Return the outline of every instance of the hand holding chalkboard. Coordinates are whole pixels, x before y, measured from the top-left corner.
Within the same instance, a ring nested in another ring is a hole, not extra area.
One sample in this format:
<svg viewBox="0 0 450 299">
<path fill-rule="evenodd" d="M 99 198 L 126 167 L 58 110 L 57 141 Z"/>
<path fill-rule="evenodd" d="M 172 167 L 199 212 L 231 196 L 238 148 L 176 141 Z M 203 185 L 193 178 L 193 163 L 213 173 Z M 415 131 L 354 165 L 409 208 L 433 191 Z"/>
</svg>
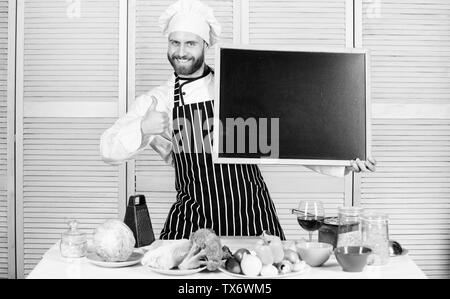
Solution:
<svg viewBox="0 0 450 299">
<path fill-rule="evenodd" d="M 367 157 L 369 158 L 365 161 L 361 161 L 358 157 L 356 160 L 352 160 L 351 163 L 351 170 L 355 172 L 373 172 L 375 171 L 375 167 L 377 163 L 376 160 L 370 157 Z"/>
</svg>

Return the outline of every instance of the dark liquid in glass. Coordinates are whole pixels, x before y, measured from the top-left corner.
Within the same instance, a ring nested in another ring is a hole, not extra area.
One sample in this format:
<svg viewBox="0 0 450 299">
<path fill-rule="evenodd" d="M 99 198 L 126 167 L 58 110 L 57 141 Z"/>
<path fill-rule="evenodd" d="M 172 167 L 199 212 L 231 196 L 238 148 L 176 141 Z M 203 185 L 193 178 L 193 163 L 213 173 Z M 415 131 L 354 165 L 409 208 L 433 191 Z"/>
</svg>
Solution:
<svg viewBox="0 0 450 299">
<path fill-rule="evenodd" d="M 313 231 L 317 230 L 322 226 L 324 219 L 324 217 L 319 217 L 321 216 L 315 217 L 316 216 L 311 217 L 305 216 L 307 217 L 297 217 L 298 222 L 301 227 L 305 230 L 309 231 Z"/>
</svg>

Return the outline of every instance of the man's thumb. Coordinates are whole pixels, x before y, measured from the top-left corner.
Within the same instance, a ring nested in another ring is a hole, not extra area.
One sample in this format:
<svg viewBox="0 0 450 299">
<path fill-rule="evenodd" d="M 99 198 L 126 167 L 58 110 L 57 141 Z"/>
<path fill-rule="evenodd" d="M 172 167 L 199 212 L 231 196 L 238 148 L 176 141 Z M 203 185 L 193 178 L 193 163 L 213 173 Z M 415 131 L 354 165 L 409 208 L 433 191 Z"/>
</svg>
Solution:
<svg viewBox="0 0 450 299">
<path fill-rule="evenodd" d="M 157 103 L 158 102 L 156 98 L 152 96 L 151 95 L 152 102 L 149 107 L 147 111 L 152 111 L 156 109 Z"/>
</svg>

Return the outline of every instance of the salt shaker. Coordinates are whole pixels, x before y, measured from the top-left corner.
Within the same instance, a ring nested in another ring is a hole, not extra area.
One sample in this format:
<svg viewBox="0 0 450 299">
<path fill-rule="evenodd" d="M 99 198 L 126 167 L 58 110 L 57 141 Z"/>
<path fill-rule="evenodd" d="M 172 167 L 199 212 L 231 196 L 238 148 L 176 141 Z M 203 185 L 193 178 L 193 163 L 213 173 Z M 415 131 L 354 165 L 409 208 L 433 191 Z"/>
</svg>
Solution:
<svg viewBox="0 0 450 299">
<path fill-rule="evenodd" d="M 68 223 L 70 229 L 62 233 L 60 248 L 61 255 L 66 258 L 77 258 L 84 257 L 87 252 L 87 239 L 85 234 L 81 232 L 77 229 L 78 223 L 76 220 L 73 220 Z"/>
<path fill-rule="evenodd" d="M 381 213 L 370 212 L 372 213 L 364 213 L 361 218 L 362 228 L 362 235 L 363 245 L 372 249 L 372 253 L 368 259 L 368 265 L 378 266 L 387 264 L 389 260 L 389 244 L 388 221 L 388 215 Z"/>
</svg>

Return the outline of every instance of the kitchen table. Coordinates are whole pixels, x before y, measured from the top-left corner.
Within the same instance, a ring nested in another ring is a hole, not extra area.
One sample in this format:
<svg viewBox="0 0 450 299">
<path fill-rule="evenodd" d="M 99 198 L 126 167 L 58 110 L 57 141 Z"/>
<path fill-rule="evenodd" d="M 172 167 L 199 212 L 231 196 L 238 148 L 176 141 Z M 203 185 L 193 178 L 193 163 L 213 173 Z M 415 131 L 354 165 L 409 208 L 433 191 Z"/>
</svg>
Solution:
<svg viewBox="0 0 450 299">
<path fill-rule="evenodd" d="M 139 264 L 133 266 L 120 268 L 104 268 L 91 264 L 86 258 L 74 259 L 66 259 L 61 256 L 59 249 L 59 244 L 57 243 L 46 252 L 41 260 L 27 277 L 29 279 L 96 279 L 100 278 L 105 279 L 169 279 L 173 278 L 178 279 L 230 279 L 235 278 L 225 273 L 219 271 L 213 272 L 209 272 L 205 271 L 187 276 L 171 276 L 159 274 L 152 271 L 146 267 Z M 424 279 L 426 276 L 407 253 L 406 255 L 391 257 L 389 263 L 384 266 L 366 266 L 363 272 L 354 273 L 344 272 L 338 264 L 333 254 L 322 267 L 310 267 L 303 273 L 296 276 L 287 277 L 294 279 Z M 233 237 L 231 238 L 222 238 L 223 245 L 227 245 L 233 252 L 239 248 L 245 247 L 251 249 L 255 243 L 255 238 L 245 238 Z"/>
</svg>

